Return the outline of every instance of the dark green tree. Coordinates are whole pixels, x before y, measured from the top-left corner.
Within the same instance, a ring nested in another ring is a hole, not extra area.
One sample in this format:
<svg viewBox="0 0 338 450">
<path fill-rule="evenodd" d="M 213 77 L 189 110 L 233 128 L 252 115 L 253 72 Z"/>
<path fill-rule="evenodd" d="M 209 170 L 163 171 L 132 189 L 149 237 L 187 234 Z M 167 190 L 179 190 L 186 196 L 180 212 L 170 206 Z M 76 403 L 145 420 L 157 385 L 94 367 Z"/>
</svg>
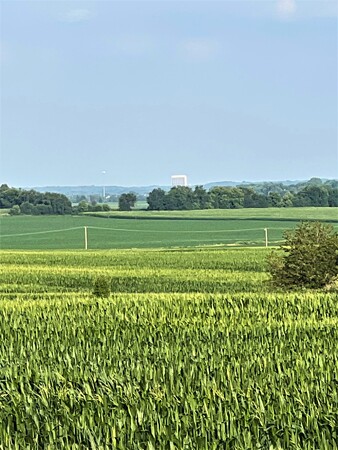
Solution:
<svg viewBox="0 0 338 450">
<path fill-rule="evenodd" d="M 276 192 L 270 192 L 268 195 L 268 200 L 269 206 L 274 207 L 280 207 L 282 203 L 282 198 L 280 194 Z"/>
<path fill-rule="evenodd" d="M 32 211 L 33 214 L 38 215 L 49 215 L 53 214 L 52 208 L 51 205 L 43 203 L 38 203 L 40 204 L 35 205 Z"/>
<path fill-rule="evenodd" d="M 20 207 L 21 211 L 21 213 L 27 215 L 31 215 L 33 212 L 34 205 L 33 205 L 27 201 L 26 201 L 22 203 Z"/>
<path fill-rule="evenodd" d="M 204 186 L 197 185 L 199 186 L 195 186 L 193 193 L 193 208 L 196 209 L 208 209 L 212 207 L 210 200 L 210 196 L 208 192 L 202 187 Z"/>
<path fill-rule="evenodd" d="M 338 188 L 328 188 L 328 203 L 330 207 L 338 207 Z"/>
<path fill-rule="evenodd" d="M 293 202 L 294 206 L 302 207 L 309 206 L 318 206 L 316 207 L 325 206 L 329 206 L 329 196 L 328 189 L 324 186 L 313 183 L 307 185 L 296 194 Z"/>
<path fill-rule="evenodd" d="M 244 193 L 244 197 L 243 204 L 244 208 L 264 208 L 269 206 L 269 204 L 268 197 L 262 194 L 255 192 L 253 188 L 241 188 Z"/>
<path fill-rule="evenodd" d="M 334 231 L 333 226 L 317 222 L 303 222 L 294 230 L 284 232 L 285 242 L 281 245 L 280 249 L 283 253 L 272 252 L 268 258 L 268 269 L 272 278 L 272 282 L 276 285 L 288 288 L 304 287 L 311 288 L 319 288 L 329 284 L 338 273 L 338 233 Z"/>
<path fill-rule="evenodd" d="M 65 195 L 56 193 L 49 193 L 51 192 L 42 193 L 32 190 L 27 190 L 10 188 L 6 185 L 2 185 L 0 192 L 0 208 L 10 208 L 15 205 L 21 206 L 23 204 L 29 203 L 34 206 L 34 210 L 38 211 L 38 214 L 71 214 L 72 210 L 71 203 L 69 199 Z M 38 205 L 44 205 L 43 209 Z M 48 209 L 44 207 L 48 205 Z"/>
<path fill-rule="evenodd" d="M 136 202 L 137 198 L 135 193 L 129 192 L 131 193 L 124 193 L 120 195 L 119 200 L 119 210 L 124 211 L 130 211 L 134 206 Z"/>
<path fill-rule="evenodd" d="M 79 213 L 86 212 L 89 210 L 89 205 L 87 201 L 83 200 L 81 201 L 80 202 L 77 207 L 77 210 Z"/>
<path fill-rule="evenodd" d="M 193 210 L 193 193 L 191 188 L 187 186 L 174 186 L 170 190 L 166 195 L 165 200 L 165 209 L 170 210 Z"/>
<path fill-rule="evenodd" d="M 243 208 L 244 204 L 244 193 L 242 189 L 234 187 L 216 186 L 210 190 L 209 195 L 210 193 L 210 200 L 213 207 L 217 209 L 232 209 Z"/>
<path fill-rule="evenodd" d="M 111 282 L 107 277 L 102 275 L 102 276 L 97 277 L 94 283 L 93 294 L 95 297 L 102 298 L 107 298 L 110 296 L 111 290 Z"/>
<path fill-rule="evenodd" d="M 165 208 L 165 203 L 166 193 L 163 189 L 159 188 L 156 188 L 151 191 L 147 197 L 148 207 L 149 210 L 164 210 Z"/>
<path fill-rule="evenodd" d="M 286 192 L 283 196 L 281 202 L 281 207 L 291 207 L 293 206 L 293 202 L 294 196 L 291 192 Z"/>
</svg>

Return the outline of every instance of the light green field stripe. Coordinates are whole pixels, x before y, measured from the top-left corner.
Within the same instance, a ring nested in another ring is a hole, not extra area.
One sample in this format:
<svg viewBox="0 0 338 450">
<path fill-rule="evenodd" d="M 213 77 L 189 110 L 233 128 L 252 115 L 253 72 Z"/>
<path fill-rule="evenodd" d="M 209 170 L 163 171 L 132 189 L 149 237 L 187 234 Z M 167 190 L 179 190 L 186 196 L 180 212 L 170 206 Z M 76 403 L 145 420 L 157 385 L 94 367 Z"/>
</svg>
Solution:
<svg viewBox="0 0 338 450">
<path fill-rule="evenodd" d="M 97 227 L 93 226 L 88 226 L 87 229 L 93 229 L 110 231 L 129 232 L 134 232 L 141 233 L 139 232 L 148 233 L 185 233 L 189 234 L 196 233 L 222 233 L 229 232 L 252 231 L 261 231 L 265 228 L 240 229 L 222 230 L 186 230 L 150 230 L 134 229 L 112 228 Z M 63 232 L 74 230 L 84 229 L 84 227 L 75 227 L 71 228 L 57 230 L 52 230 L 33 232 L 15 234 L 1 235 L 0 233 L 0 239 L 5 238 L 25 236 L 38 235 Z M 279 229 L 284 229 L 283 227 Z"/>
<path fill-rule="evenodd" d="M 71 228 L 55 230 L 51 230 L 34 232 L 23 233 L 15 234 L 1 235 L 0 233 L 0 238 L 9 237 L 25 236 L 34 235 L 44 234 L 48 233 L 52 233 L 63 232 L 73 230 L 82 229 L 85 227 L 75 227 Z"/>
<path fill-rule="evenodd" d="M 229 232 L 250 231 L 261 231 L 265 229 L 263 228 L 240 229 L 216 230 L 161 230 L 150 230 L 134 229 L 112 228 L 107 228 L 91 226 L 88 226 L 88 229 L 94 229 L 114 231 L 130 232 L 134 232 L 157 233 L 186 233 L 190 234 L 195 233 L 220 233 Z M 279 228 L 284 230 L 286 228 Z M 274 228 L 272 229 L 276 229 L 278 228 Z"/>
<path fill-rule="evenodd" d="M 266 227 L 246 229 L 239 229 L 213 230 L 159 230 L 153 229 L 155 230 L 136 229 L 114 228 L 99 227 L 93 226 L 88 226 L 87 229 L 92 229 L 112 231 L 132 232 L 155 233 L 186 233 L 190 234 L 195 233 L 223 233 L 228 232 L 261 231 Z M 267 229 L 271 231 L 278 230 L 285 230 L 289 227 L 268 227 Z M 334 227 L 338 227 L 338 225 L 334 225 Z"/>
<path fill-rule="evenodd" d="M 181 233 L 185 234 L 202 233 L 218 233 L 235 232 L 258 231 L 263 231 L 265 228 L 237 229 L 215 230 L 153 230 L 135 229 L 115 228 L 111 228 L 91 226 L 87 226 L 88 229 L 93 229 L 111 231 L 127 232 L 148 233 Z M 75 227 L 63 229 L 32 232 L 14 234 L 0 235 L 0 239 L 5 238 L 36 235 L 65 232 L 75 230 L 82 230 L 86 227 L 81 226 L 79 227 Z M 272 231 L 277 230 L 285 230 L 288 228 L 282 227 L 268 227 L 268 230 Z M 334 229 L 338 227 L 338 225 L 333 225 Z"/>
</svg>

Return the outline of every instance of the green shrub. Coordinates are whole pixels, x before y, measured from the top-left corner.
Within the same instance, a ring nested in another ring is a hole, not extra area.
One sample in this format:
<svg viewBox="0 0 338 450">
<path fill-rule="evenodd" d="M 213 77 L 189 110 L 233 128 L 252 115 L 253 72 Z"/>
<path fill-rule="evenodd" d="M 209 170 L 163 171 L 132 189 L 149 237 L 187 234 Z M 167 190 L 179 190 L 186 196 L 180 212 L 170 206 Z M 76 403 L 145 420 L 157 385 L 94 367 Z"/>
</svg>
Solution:
<svg viewBox="0 0 338 450">
<path fill-rule="evenodd" d="M 338 245 L 338 235 L 334 230 L 332 226 L 316 222 L 303 222 L 294 230 L 284 232 L 285 241 L 281 246 L 281 250 L 285 253 L 273 252 L 268 256 L 268 267 L 273 283 L 279 286 L 292 288 L 297 287 L 320 288 L 330 283 L 338 273 L 337 257 Z"/>
<path fill-rule="evenodd" d="M 10 209 L 9 214 L 12 215 L 20 215 L 21 213 L 20 207 L 19 205 L 15 205 Z"/>
<path fill-rule="evenodd" d="M 94 284 L 93 295 L 100 298 L 107 298 L 110 296 L 111 290 L 111 280 L 104 276 L 100 276 L 95 280 Z"/>
</svg>

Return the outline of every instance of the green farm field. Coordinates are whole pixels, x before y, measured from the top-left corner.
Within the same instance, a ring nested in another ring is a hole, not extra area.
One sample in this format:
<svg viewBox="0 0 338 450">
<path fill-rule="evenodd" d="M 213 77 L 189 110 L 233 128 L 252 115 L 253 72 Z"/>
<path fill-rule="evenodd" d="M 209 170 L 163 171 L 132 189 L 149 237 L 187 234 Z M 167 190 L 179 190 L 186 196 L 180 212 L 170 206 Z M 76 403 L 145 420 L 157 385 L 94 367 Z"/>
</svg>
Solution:
<svg viewBox="0 0 338 450">
<path fill-rule="evenodd" d="M 276 245 L 280 243 L 284 229 L 294 228 L 300 220 L 321 220 L 329 222 L 338 228 L 338 208 L 309 208 L 277 209 L 218 210 L 160 212 L 134 211 L 127 213 L 111 212 L 107 215 L 98 214 L 94 217 L 89 215 L 73 216 L 0 216 L 0 249 L 9 249 L 43 250 L 52 249 L 84 249 L 84 227 L 88 226 L 88 249 L 183 247 L 204 246 L 261 246 L 265 244 L 265 237 L 264 228 L 268 228 L 268 236 L 270 245 Z"/>
<path fill-rule="evenodd" d="M 135 209 L 129 212 L 115 210 L 110 212 L 86 213 L 84 214 L 100 217 L 122 217 L 157 218 L 213 219 L 236 219 L 249 220 L 256 219 L 289 220 L 307 220 L 338 221 L 338 207 L 303 207 L 301 208 L 253 208 L 231 209 L 219 209 L 167 211 L 148 211 Z"/>
<path fill-rule="evenodd" d="M 264 247 L 264 228 L 268 228 L 270 245 L 279 244 L 284 229 L 295 227 L 301 219 L 324 220 L 338 228 L 337 209 L 330 208 L 281 210 L 173 212 L 157 218 L 156 213 L 140 212 L 109 217 L 77 216 L 1 216 L 0 265 L 0 393 L 0 449 L 43 448 L 141 450 L 257 449 L 326 450 L 337 449 L 338 397 L 338 310 L 337 293 L 324 290 L 281 292 L 271 287 L 266 269 L 266 257 L 270 250 Z M 108 299 L 95 298 L 92 293 L 95 280 L 102 275 L 108 280 L 112 293 Z M 83 251 L 85 225 L 88 229 L 89 250 Z"/>
<path fill-rule="evenodd" d="M 48 449 L 188 450 L 251 449 L 326 450 L 337 449 L 338 397 L 338 305 L 336 293 L 323 291 L 277 292 L 270 286 L 265 268 L 266 248 L 209 249 L 142 249 L 90 251 L 0 251 L 0 393 L 0 449 Z M 97 276 L 106 276 L 113 292 L 108 299 L 95 298 L 91 293 Z"/>
</svg>

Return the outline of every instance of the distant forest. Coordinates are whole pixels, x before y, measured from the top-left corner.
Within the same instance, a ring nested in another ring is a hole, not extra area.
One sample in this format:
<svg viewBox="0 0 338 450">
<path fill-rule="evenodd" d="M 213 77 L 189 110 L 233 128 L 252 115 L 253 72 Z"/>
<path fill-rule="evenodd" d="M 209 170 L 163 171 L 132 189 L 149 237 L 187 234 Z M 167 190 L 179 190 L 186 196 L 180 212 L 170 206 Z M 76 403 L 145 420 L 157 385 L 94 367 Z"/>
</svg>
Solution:
<svg viewBox="0 0 338 450">
<path fill-rule="evenodd" d="M 15 215 L 25 214 L 30 215 L 61 215 L 72 214 L 72 203 L 65 195 L 56 193 L 41 193 L 34 190 L 27 190 L 12 188 L 5 184 L 0 185 L 0 209 L 10 209 L 10 214 Z"/>
<path fill-rule="evenodd" d="M 308 181 L 291 185 L 286 185 L 282 183 L 266 182 L 234 187 L 224 186 L 215 186 L 208 190 L 201 186 L 197 186 L 193 188 L 182 186 L 173 187 L 168 191 L 158 188 L 153 189 L 147 196 L 138 196 L 124 193 L 119 196 L 106 196 L 105 201 L 119 201 L 119 207 L 123 210 L 131 210 L 137 200 L 146 200 L 148 204 L 148 210 L 182 210 L 215 209 L 259 208 L 276 207 L 338 207 L 338 180 L 329 180 L 324 182 L 318 178 L 313 178 Z M 0 187 L 0 209 L 9 209 L 10 214 L 15 215 L 25 214 L 34 215 L 49 215 L 53 214 L 60 215 L 81 213 L 87 211 L 109 211 L 111 207 L 106 203 L 102 204 L 103 200 L 100 195 L 82 196 L 70 199 L 63 194 L 47 192 L 43 193 L 31 190 L 12 188 L 3 183 Z M 127 198 L 131 199 L 130 203 L 126 202 Z M 72 201 L 77 204 L 72 206 Z"/>
<path fill-rule="evenodd" d="M 227 209 L 250 208 L 285 207 L 338 207 L 338 180 L 330 180 L 323 183 L 321 179 L 317 178 L 313 178 L 307 182 L 286 186 L 281 183 L 268 182 L 243 186 L 232 187 L 218 186 L 213 187 L 208 191 L 201 186 L 197 186 L 193 189 L 189 187 L 174 187 L 168 192 L 158 188 L 149 193 L 147 200 L 149 206 L 148 210 L 183 210 L 206 209 Z"/>
</svg>

